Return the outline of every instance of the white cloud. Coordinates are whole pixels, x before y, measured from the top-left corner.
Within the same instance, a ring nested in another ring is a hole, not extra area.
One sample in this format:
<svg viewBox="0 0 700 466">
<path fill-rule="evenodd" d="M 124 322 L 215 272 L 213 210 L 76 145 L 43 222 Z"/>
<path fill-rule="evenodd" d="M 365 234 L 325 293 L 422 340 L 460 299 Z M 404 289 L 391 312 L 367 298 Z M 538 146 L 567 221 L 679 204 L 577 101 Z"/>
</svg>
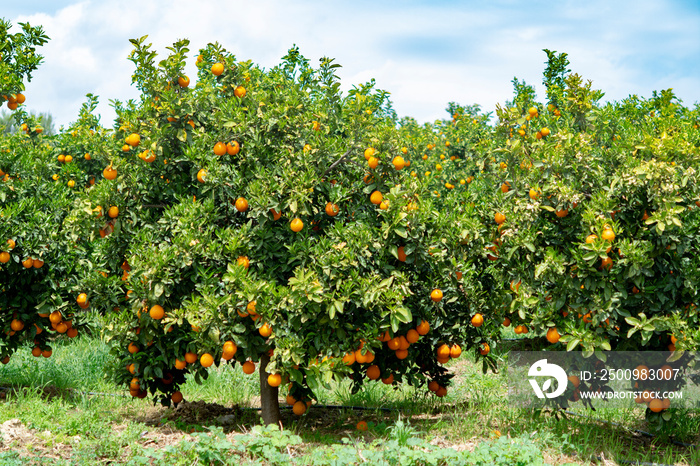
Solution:
<svg viewBox="0 0 700 466">
<path fill-rule="evenodd" d="M 93 0 L 76 3 L 50 14 L 40 13 L 10 19 L 43 25 L 51 39 L 41 52 L 46 58 L 27 90 L 29 109 L 52 112 L 56 121 L 64 125 L 74 120 L 87 92 L 99 95 L 103 124 L 110 125 L 113 115 L 107 100 L 137 98 L 137 90 L 131 86 L 132 63 L 126 59 L 131 48 L 128 39 L 146 35 L 160 54 L 179 37 L 191 39 L 191 57 L 209 42 L 218 42 L 241 59 L 250 59 L 264 67 L 273 67 L 294 43 L 314 66 L 322 56 L 336 57 L 344 89 L 376 77 L 378 87 L 390 91 L 396 112 L 424 122 L 448 116 L 443 111 L 450 100 L 465 104 L 479 103 L 486 112 L 512 97 L 511 79 L 515 76 L 536 87 L 540 100 L 545 96 L 541 82 L 545 59 L 543 47 L 570 54 L 571 69 L 594 81 L 594 87 L 604 90 L 607 98 L 620 99 L 634 92 L 648 97 L 653 89 L 673 87 L 687 104 L 700 100 L 700 41 L 696 33 L 700 28 L 700 13 L 671 7 L 675 2 L 595 0 L 586 4 L 569 0 L 556 5 L 540 0 L 525 5 L 512 1 L 494 1 L 491 5 L 475 7 L 471 2 L 420 2 L 382 3 L 359 0 L 352 2 L 273 1 L 159 0 Z M 194 59 L 189 60 L 187 72 L 195 76 Z M 668 63 L 666 70 L 658 69 L 658 62 Z"/>
</svg>

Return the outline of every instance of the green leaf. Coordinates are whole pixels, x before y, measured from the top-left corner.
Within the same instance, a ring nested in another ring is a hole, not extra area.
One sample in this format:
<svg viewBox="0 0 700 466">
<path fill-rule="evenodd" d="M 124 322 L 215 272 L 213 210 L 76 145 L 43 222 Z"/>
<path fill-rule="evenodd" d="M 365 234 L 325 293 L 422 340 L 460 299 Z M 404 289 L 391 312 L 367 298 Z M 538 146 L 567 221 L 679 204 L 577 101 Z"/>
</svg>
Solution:
<svg viewBox="0 0 700 466">
<path fill-rule="evenodd" d="M 567 351 L 574 351 L 572 350 L 577 347 L 580 342 L 580 339 L 576 338 L 571 340 L 567 343 Z"/>
<path fill-rule="evenodd" d="M 154 287 L 154 293 L 155 297 L 159 297 L 163 294 L 164 290 L 162 283 L 156 283 Z"/>
</svg>

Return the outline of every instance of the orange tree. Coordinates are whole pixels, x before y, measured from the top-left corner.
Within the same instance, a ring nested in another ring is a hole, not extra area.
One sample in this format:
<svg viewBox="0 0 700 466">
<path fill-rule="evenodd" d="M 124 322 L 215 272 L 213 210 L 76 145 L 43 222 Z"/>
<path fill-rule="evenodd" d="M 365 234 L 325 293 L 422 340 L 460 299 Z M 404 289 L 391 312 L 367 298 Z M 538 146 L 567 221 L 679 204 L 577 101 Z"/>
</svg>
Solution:
<svg viewBox="0 0 700 466">
<path fill-rule="evenodd" d="M 367 379 L 393 383 L 429 384 L 429 388 L 444 397 L 450 376 L 442 364 L 461 353 L 458 341 L 474 349 L 483 342 L 466 338 L 467 295 L 461 285 L 459 234 L 453 227 L 461 214 L 457 208 L 448 213 L 438 213 L 424 183 L 409 175 L 410 159 L 398 140 L 395 115 L 384 92 L 376 90 L 373 82 L 355 87 L 347 96 L 341 95 L 333 61 L 324 58 L 315 70 L 293 47 L 279 66 L 266 70 L 239 60 L 216 44 L 210 44 L 197 55 L 197 84 L 183 73 L 189 42 L 179 40 L 161 62 L 143 38 L 133 41 L 134 83 L 142 92 L 140 102 L 115 103 L 118 120 L 111 146 L 93 156 L 105 169 L 74 218 L 74 236 L 95 238 L 94 257 L 80 274 L 91 281 L 96 266 L 108 275 L 102 283 L 83 283 L 90 300 L 112 317 L 106 331 L 115 342 L 113 375 L 137 397 L 151 394 L 164 405 L 183 400 L 179 388 L 189 372 L 199 381 L 212 365 L 239 362 L 247 374 L 259 367 L 264 422 L 278 422 L 278 387 L 284 382 L 295 413 L 304 413 L 316 390 L 337 378 L 351 376 L 357 390 Z"/>
<path fill-rule="evenodd" d="M 0 357 L 3 363 L 7 363 L 11 354 L 24 342 L 33 342 L 32 355 L 49 357 L 52 351 L 50 344 L 57 334 L 77 335 L 77 330 L 73 324 L 72 314 L 79 308 L 74 297 L 68 294 L 67 280 L 76 269 L 79 257 L 85 257 L 85 250 L 70 242 L 63 234 L 62 224 L 77 195 L 77 188 L 65 181 L 57 182 L 56 151 L 51 138 L 44 138 L 38 120 L 28 116 L 21 106 L 24 101 L 22 93 L 24 80 L 29 78 L 42 59 L 36 52 L 36 48 L 48 40 L 41 30 L 22 23 L 22 31 L 9 35 L 10 24 L 0 20 L 0 48 L 2 55 L 0 63 L 4 80 L 0 84 L 0 93 L 10 109 L 15 110 L 14 118 L 21 131 L 3 135 L 0 141 L 0 276 L 0 319 L 3 327 L 0 342 Z"/>
<path fill-rule="evenodd" d="M 487 233 L 481 237 L 489 264 L 480 277 L 492 286 L 483 307 L 484 326 L 515 325 L 516 333 L 532 332 L 541 348 L 582 350 L 587 354 L 608 350 L 694 350 L 698 347 L 697 278 L 698 193 L 697 189 L 698 109 L 686 109 L 669 90 L 656 93 L 648 100 L 635 97 L 603 105 L 599 103 L 602 93 L 568 70 L 566 56 L 547 51 L 550 59 L 545 75 L 549 104 L 538 104 L 533 89 L 515 79 L 515 98 L 505 107 L 498 107 L 498 120 L 488 143 L 477 149 L 474 130 L 464 123 L 478 124 L 478 119 L 463 118 L 454 111 L 452 124 L 430 132 L 429 137 L 446 142 L 431 142 L 429 149 L 451 143 L 441 161 L 427 152 L 415 175 L 432 178 L 439 163 L 442 175 L 432 183 L 434 196 L 444 195 L 444 188 L 460 190 L 454 179 L 471 179 L 463 196 L 471 203 Z M 464 163 L 446 164 L 451 154 L 465 157 Z M 667 414 L 648 411 L 657 421 Z"/>
</svg>

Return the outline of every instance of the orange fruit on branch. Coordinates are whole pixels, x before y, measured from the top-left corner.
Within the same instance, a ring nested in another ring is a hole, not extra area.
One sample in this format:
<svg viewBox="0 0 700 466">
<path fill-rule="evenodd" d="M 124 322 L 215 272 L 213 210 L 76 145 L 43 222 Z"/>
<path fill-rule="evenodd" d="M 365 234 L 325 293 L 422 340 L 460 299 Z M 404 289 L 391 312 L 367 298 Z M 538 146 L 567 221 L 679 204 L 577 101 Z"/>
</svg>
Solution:
<svg viewBox="0 0 700 466">
<path fill-rule="evenodd" d="M 224 69 L 224 67 L 223 63 L 217 62 L 212 65 L 211 70 L 213 75 L 215 76 L 219 76 L 223 73 Z"/>
<path fill-rule="evenodd" d="M 238 212 L 244 212 L 248 210 L 249 206 L 248 202 L 245 198 L 241 197 L 240 197 L 236 199 L 235 203 L 235 207 Z"/>
<path fill-rule="evenodd" d="M 325 211 L 328 216 L 335 217 L 339 212 L 339 207 L 335 204 L 331 202 L 328 202 L 325 207 Z"/>
<path fill-rule="evenodd" d="M 441 301 L 443 297 L 443 292 L 439 289 L 435 289 L 431 292 L 430 296 L 433 301 L 436 302 L 436 303 Z"/>
<path fill-rule="evenodd" d="M 290 223 L 290 227 L 293 232 L 300 232 L 303 228 L 304 225 L 302 220 L 298 218 L 294 218 Z"/>
<path fill-rule="evenodd" d="M 207 368 L 213 365 L 214 361 L 214 359 L 212 355 L 208 353 L 205 353 L 201 355 L 200 359 L 200 363 L 203 367 Z"/>
</svg>

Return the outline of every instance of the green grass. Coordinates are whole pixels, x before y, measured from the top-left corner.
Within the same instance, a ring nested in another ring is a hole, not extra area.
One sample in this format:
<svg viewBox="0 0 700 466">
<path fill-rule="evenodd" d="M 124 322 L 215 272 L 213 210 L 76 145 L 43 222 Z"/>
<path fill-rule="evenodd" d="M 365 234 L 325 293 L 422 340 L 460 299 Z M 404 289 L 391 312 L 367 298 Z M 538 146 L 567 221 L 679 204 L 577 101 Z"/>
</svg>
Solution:
<svg viewBox="0 0 700 466">
<path fill-rule="evenodd" d="M 108 347 L 97 338 L 82 337 L 55 343 L 52 358 L 33 358 L 28 347 L 18 351 L 7 365 L 0 367 L 0 382 L 6 400 L 0 403 L 0 423 L 16 418 L 32 433 L 29 441 L 20 439 L 5 445 L 13 450 L 0 453 L 0 464 L 92 464 L 110 460 L 115 464 L 191 464 L 217 452 L 231 456 L 232 436 L 248 432 L 261 421 L 255 407 L 260 384 L 257 374 L 246 377 L 238 367 L 222 366 L 211 371 L 208 379 L 200 386 L 189 380 L 182 389 L 185 399 L 223 405 L 212 415 L 155 407 L 147 400 L 135 400 L 103 378 L 104 366 L 109 360 Z M 567 462 L 590 465 L 592 458 L 600 457 L 672 464 L 700 464 L 700 451 L 674 445 L 671 438 L 697 444 L 700 420 L 697 413 L 679 414 L 674 428 L 649 438 L 633 433 L 633 429 L 652 430 L 645 423 L 642 408 L 616 409 L 602 408 L 593 413 L 574 404 L 570 410 L 587 417 L 571 416 L 561 419 L 513 408 L 506 401 L 507 374 L 483 374 L 480 367 L 463 358 L 450 365 L 456 375 L 446 397 L 442 399 L 426 395 L 424 390 L 406 386 L 396 388 L 379 383 L 368 383 L 360 392 L 353 394 L 349 382 L 340 382 L 319 393 L 318 405 L 343 405 L 345 409 L 313 407 L 300 419 L 283 409 L 283 421 L 288 434 L 299 436 L 299 445 L 293 445 L 296 460 L 323 462 L 328 455 L 343 454 L 349 459 L 356 453 L 343 449 L 343 439 L 366 446 L 369 456 L 380 442 L 398 441 L 396 455 L 408 447 L 400 442 L 433 441 L 436 445 L 470 448 L 483 444 L 486 449 L 499 430 L 503 438 L 524 439 L 525 448 L 536 448 L 552 465 Z M 212 434 L 204 443 L 193 445 L 187 435 L 191 431 L 207 431 L 221 413 L 236 413 L 235 422 L 225 426 L 220 438 Z M 240 451 L 230 461 L 237 464 L 278 464 L 256 451 L 258 440 L 251 440 L 250 450 Z M 356 431 L 355 424 L 360 420 L 367 420 L 371 429 L 363 433 Z M 290 438 L 278 439 L 271 433 L 270 443 L 291 442 Z M 284 455 L 290 446 L 286 445 L 279 454 Z M 268 447 L 270 455 L 278 446 Z M 248 408 L 238 412 L 233 406 Z M 203 464 L 228 464 L 223 461 Z"/>
</svg>

